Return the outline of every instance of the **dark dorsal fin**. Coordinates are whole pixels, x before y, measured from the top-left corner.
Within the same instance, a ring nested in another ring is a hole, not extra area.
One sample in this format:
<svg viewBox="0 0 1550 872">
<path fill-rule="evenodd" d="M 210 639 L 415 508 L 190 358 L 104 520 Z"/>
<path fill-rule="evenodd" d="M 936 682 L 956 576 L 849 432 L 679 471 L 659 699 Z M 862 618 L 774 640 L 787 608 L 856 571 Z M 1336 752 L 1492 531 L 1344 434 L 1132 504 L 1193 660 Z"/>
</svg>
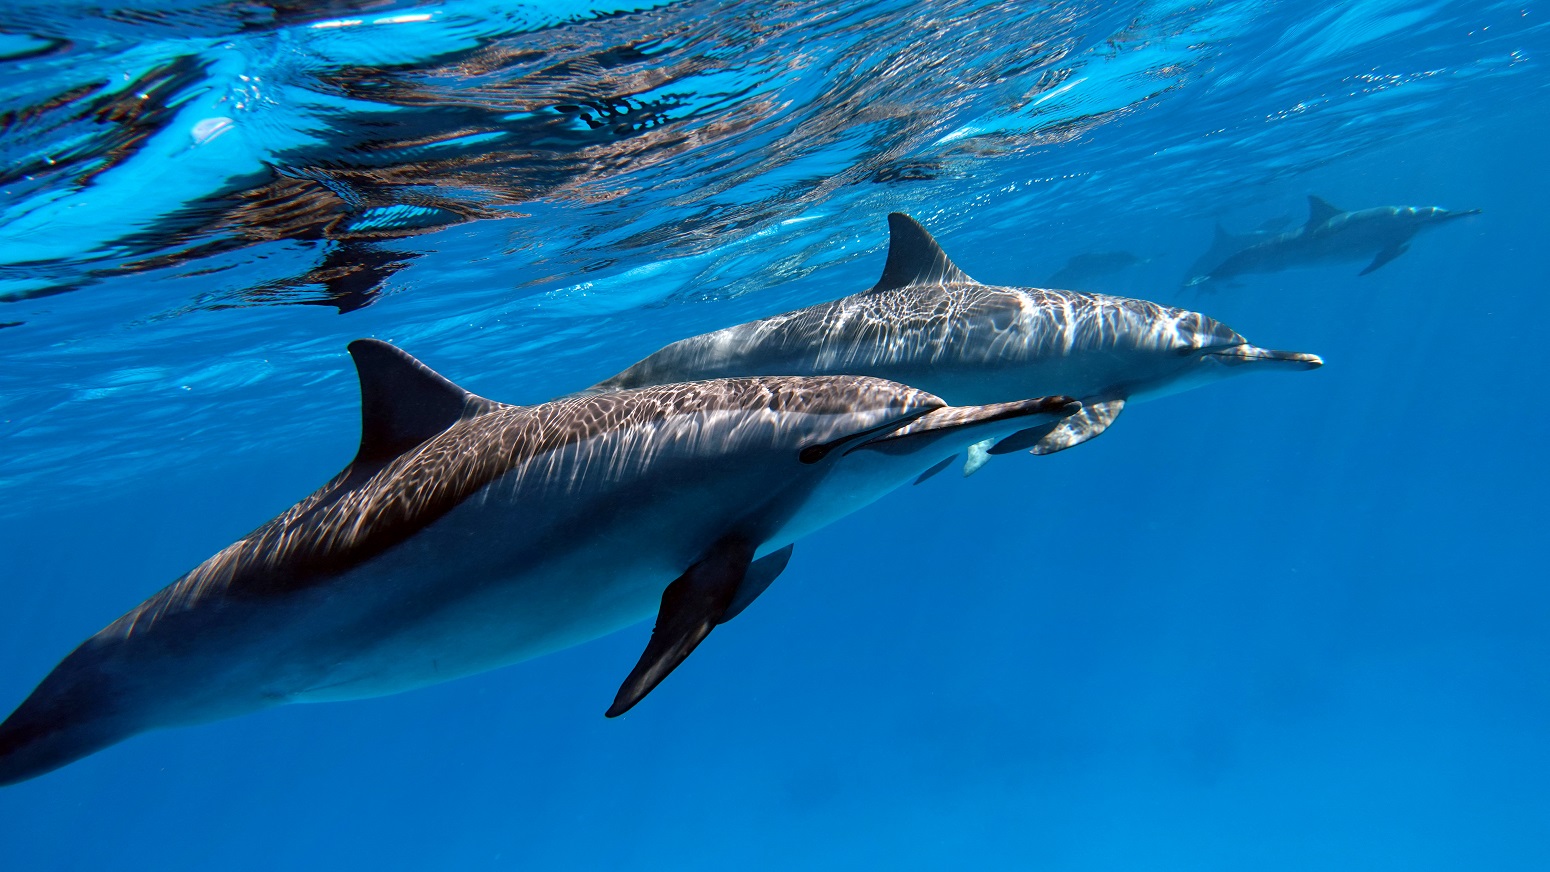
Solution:
<svg viewBox="0 0 1550 872">
<path fill-rule="evenodd" d="M 871 293 L 922 284 L 937 284 L 953 282 L 974 282 L 953 263 L 927 230 L 911 217 L 901 213 L 892 213 L 888 216 L 890 236 L 888 255 L 881 278 L 868 292 Z"/>
<path fill-rule="evenodd" d="M 1322 224 L 1345 211 L 1314 195 L 1309 195 L 1308 199 L 1309 205 L 1309 213 L 1308 226 L 1314 226 Z"/>
<path fill-rule="evenodd" d="M 355 463 L 384 463 L 440 433 L 462 418 L 493 408 L 496 404 L 465 391 L 405 352 L 388 343 L 373 339 L 357 339 L 347 347 L 357 367 L 361 391 L 362 435 Z"/>
</svg>

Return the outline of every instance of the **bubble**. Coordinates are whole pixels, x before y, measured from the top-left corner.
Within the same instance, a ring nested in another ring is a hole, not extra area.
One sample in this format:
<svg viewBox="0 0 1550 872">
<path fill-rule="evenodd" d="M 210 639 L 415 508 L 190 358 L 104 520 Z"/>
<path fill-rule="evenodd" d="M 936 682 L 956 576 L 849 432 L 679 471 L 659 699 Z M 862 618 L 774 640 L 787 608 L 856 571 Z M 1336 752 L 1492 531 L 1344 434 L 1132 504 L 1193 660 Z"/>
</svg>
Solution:
<svg viewBox="0 0 1550 872">
<path fill-rule="evenodd" d="M 191 134 L 195 145 L 204 145 L 232 128 L 234 124 L 233 118 L 222 116 L 201 120 L 192 127 Z"/>
</svg>

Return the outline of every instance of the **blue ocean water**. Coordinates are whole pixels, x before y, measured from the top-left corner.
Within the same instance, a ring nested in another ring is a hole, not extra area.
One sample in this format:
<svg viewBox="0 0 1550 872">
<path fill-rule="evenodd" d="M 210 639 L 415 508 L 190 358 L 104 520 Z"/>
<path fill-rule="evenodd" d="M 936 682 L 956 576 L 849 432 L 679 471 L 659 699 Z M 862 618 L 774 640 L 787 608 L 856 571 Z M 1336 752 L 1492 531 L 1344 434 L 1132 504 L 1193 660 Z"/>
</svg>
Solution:
<svg viewBox="0 0 1550 872">
<path fill-rule="evenodd" d="M 1130 261 L 1087 277 L 1091 288 L 1203 310 L 1262 345 L 1321 353 L 1321 371 L 1225 382 L 1135 406 L 1099 441 L 1048 457 L 1006 456 L 969 480 L 940 475 L 803 540 L 781 580 L 624 719 L 601 717 L 649 625 L 500 671 L 379 700 L 300 706 L 139 737 L 31 782 L 0 789 L 0 869 L 541 868 L 1542 869 L 1550 867 L 1550 597 L 1541 565 L 1546 315 L 1550 39 L 1539 4 L 1442 2 L 758 3 L 267 2 L 6 0 L 0 27 L 0 708 L 15 704 L 79 641 L 323 482 L 352 457 L 359 422 L 347 341 L 365 335 L 394 341 L 477 394 L 532 403 L 597 382 L 672 339 L 863 290 L 880 272 L 890 210 L 920 218 L 968 273 L 985 282 L 1038 286 L 1081 253 L 1128 251 Z M 1254 276 L 1210 293 L 1184 283 L 1218 223 L 1238 232 L 1301 224 L 1310 192 L 1344 207 L 1438 205 L 1484 212 L 1418 238 L 1409 253 L 1364 278 L 1357 262 Z"/>
</svg>

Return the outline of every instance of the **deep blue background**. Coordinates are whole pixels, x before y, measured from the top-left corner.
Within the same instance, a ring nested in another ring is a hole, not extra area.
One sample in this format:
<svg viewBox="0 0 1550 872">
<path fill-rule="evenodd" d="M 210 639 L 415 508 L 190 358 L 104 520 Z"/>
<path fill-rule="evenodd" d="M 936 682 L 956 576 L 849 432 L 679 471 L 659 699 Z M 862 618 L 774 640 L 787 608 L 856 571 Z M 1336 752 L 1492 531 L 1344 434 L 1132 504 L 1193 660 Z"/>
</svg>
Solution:
<svg viewBox="0 0 1550 872">
<path fill-rule="evenodd" d="M 1210 237 L 1209 217 L 1069 204 L 1058 220 L 941 239 L 963 269 L 984 281 L 1014 284 L 1052 271 L 1066 252 L 1119 240 L 1155 259 L 1123 277 L 1127 292 L 1202 309 L 1264 346 L 1320 352 L 1328 364 L 1316 373 L 1242 379 L 1132 407 L 1097 443 L 1047 458 L 1003 457 L 968 481 L 947 475 L 899 493 L 801 543 L 787 574 L 742 617 L 717 631 L 648 701 L 616 722 L 600 716 L 649 633 L 646 625 L 533 662 L 413 693 L 364 702 L 289 707 L 207 726 L 148 734 L 32 782 L 0 790 L 0 866 L 7 869 L 544 868 L 892 868 L 1525 870 L 1550 868 L 1550 599 L 1543 562 L 1546 353 L 1550 104 L 1541 97 L 1502 105 L 1492 121 L 1440 125 L 1281 178 L 1245 177 L 1219 213 L 1236 227 L 1300 209 L 1309 191 L 1352 209 L 1388 203 L 1484 208 L 1484 215 L 1420 238 L 1410 253 L 1365 279 L 1356 264 L 1249 278 L 1242 287 L 1200 297 L 1176 290 L 1178 277 Z M 206 429 L 188 437 L 230 457 L 31 508 L 0 527 L 6 605 L 0 609 L 0 699 L 17 702 L 69 648 L 191 566 L 307 493 L 349 458 L 356 437 L 351 374 L 342 355 L 323 388 L 342 397 L 322 436 L 303 445 Z M 641 312 L 652 330 L 571 371 L 440 367 L 470 389 L 501 399 L 529 399 L 588 383 L 678 334 L 767 313 L 756 296 Z M 877 254 L 831 267 L 801 292 L 812 302 L 865 287 L 882 263 Z M 1189 187 L 1134 166 L 1111 168 L 1110 185 Z M 347 337 L 358 326 L 306 311 L 285 322 Z"/>
</svg>

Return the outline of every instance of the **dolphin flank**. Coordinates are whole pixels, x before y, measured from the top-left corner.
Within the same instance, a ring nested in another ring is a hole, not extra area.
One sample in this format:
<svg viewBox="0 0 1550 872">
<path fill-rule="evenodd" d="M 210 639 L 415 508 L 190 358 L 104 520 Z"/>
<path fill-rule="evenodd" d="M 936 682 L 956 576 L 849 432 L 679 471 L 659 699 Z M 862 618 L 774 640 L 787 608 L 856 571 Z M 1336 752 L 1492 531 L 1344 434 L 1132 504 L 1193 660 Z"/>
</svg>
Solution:
<svg viewBox="0 0 1550 872">
<path fill-rule="evenodd" d="M 1463 217 L 1481 214 L 1479 209 L 1452 211 L 1436 207 L 1387 206 L 1347 212 L 1316 196 L 1309 195 L 1309 220 L 1300 228 L 1259 239 L 1252 239 L 1232 253 L 1220 258 L 1214 267 L 1191 278 L 1186 284 L 1193 286 L 1206 285 L 1246 274 L 1276 272 L 1297 267 L 1331 263 L 1370 260 L 1359 274 L 1364 276 L 1382 267 L 1408 250 L 1410 241 L 1417 233 Z M 1233 238 L 1219 227 L 1212 251 L 1221 250 L 1224 240 Z"/>
<path fill-rule="evenodd" d="M 875 378 L 843 376 L 722 379 L 513 406 L 473 396 L 387 343 L 360 339 L 349 346 L 361 379 L 362 431 L 357 456 L 337 476 L 287 511 L 221 551 L 74 649 L 0 726 L 0 785 L 30 779 L 146 730 L 220 719 L 286 703 L 347 699 L 389 694 L 502 666 L 592 639 L 658 614 L 651 640 L 606 713 L 618 716 L 642 699 L 716 627 L 744 610 L 784 569 L 796 539 L 908 482 L 983 439 L 1023 445 L 1081 408 L 1064 396 L 955 408 L 925 391 Z"/>
<path fill-rule="evenodd" d="M 1034 454 L 1048 454 L 1079 444 L 1102 433 L 1130 400 L 1175 392 L 1242 372 L 1314 369 L 1323 363 L 1317 355 L 1259 349 L 1225 325 L 1201 314 L 1135 299 L 1078 291 L 992 286 L 978 283 L 957 267 L 924 228 L 906 214 L 889 214 L 890 242 L 882 277 L 871 289 L 847 297 L 673 342 L 587 391 L 592 393 L 706 378 L 787 374 L 849 374 L 873 376 L 915 385 L 955 403 L 980 404 L 1028 396 L 1067 395 L 1079 398 L 1085 409 L 1028 446 Z M 971 453 L 964 474 L 977 470 L 987 458 L 982 446 Z"/>
</svg>

